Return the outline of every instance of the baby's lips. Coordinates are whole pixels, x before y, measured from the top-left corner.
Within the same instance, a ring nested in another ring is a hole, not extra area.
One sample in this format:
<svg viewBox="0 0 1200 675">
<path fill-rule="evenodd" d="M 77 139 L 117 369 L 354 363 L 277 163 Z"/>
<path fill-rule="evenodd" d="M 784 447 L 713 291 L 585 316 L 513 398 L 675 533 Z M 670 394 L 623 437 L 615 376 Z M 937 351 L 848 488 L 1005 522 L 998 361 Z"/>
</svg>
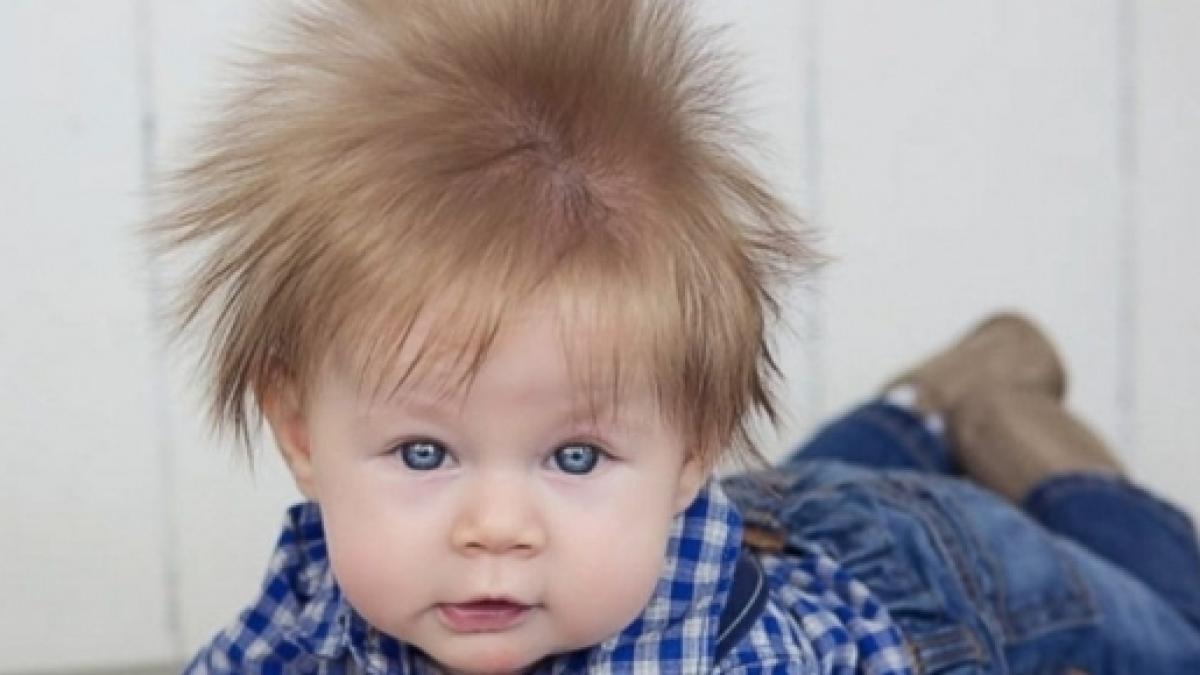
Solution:
<svg viewBox="0 0 1200 675">
<path fill-rule="evenodd" d="M 487 598 L 460 603 L 441 604 L 438 609 L 439 614 L 446 625 L 457 632 L 497 632 L 512 628 L 524 621 L 532 607 L 511 600 Z"/>
</svg>

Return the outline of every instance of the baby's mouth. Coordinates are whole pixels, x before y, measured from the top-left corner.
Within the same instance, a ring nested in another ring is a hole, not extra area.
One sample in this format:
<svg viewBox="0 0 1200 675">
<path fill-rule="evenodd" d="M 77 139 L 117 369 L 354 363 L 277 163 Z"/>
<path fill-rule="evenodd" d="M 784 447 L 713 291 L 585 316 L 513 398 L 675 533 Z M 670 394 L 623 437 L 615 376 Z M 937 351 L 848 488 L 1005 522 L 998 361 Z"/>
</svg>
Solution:
<svg viewBox="0 0 1200 675">
<path fill-rule="evenodd" d="M 488 598 L 459 603 L 438 605 L 438 613 L 443 622 L 453 631 L 467 633 L 498 632 L 512 628 L 522 623 L 531 611 L 533 607 L 507 599 L 494 599 Z"/>
</svg>

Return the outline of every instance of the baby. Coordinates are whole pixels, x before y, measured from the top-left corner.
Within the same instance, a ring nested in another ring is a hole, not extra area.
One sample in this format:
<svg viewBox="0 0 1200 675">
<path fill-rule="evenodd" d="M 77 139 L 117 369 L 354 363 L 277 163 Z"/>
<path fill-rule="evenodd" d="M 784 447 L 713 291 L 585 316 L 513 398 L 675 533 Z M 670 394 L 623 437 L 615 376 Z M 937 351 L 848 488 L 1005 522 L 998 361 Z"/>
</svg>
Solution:
<svg viewBox="0 0 1200 675">
<path fill-rule="evenodd" d="M 292 8 L 274 42 L 248 62 L 239 90 L 203 133 L 194 158 L 163 186 L 168 205 L 150 229 L 162 252 L 197 251 L 200 262 L 179 300 L 179 328 L 204 334 L 214 420 L 249 444 L 253 427 L 265 418 L 305 502 L 291 509 L 259 599 L 196 656 L 187 673 L 818 673 L 1005 672 L 1102 664 L 1120 640 L 1099 640 L 1103 593 L 1052 537 L 996 497 L 930 471 L 953 463 L 938 427 L 963 397 L 955 390 L 937 402 L 939 364 L 920 369 L 879 400 L 835 424 L 783 467 L 717 483 L 712 474 L 721 462 L 763 465 L 750 432 L 757 418 L 774 419 L 771 333 L 779 291 L 819 263 L 799 221 L 741 154 L 748 135 L 731 110 L 732 65 L 678 2 L 626 0 L 327 0 Z M 1181 649 L 1134 664 L 1195 664 L 1200 639 L 1174 609 L 1140 585 L 1127 595 L 1147 602 L 1140 618 L 1178 641 Z M 1011 361 L 1015 317 L 965 347 Z M 1051 361 L 1029 378 L 1009 368 L 971 381 L 1035 394 Z M 1090 480 L 1122 481 L 1103 452 L 1098 460 L 1055 467 Z M 1019 567 L 987 553 L 1005 541 L 1023 551 Z"/>
</svg>

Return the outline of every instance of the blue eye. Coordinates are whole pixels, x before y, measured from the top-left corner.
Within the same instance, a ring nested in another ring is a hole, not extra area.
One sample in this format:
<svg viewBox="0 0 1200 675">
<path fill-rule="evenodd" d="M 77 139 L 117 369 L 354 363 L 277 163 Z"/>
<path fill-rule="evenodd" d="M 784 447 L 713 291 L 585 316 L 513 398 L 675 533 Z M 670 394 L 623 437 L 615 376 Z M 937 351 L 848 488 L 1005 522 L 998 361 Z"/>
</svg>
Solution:
<svg viewBox="0 0 1200 675">
<path fill-rule="evenodd" d="M 594 446 L 585 444 L 573 444 L 559 447 L 553 454 L 555 465 L 565 473 L 579 475 L 590 473 L 596 466 L 600 459 L 601 451 Z"/>
<path fill-rule="evenodd" d="M 419 471 L 429 471 L 439 468 L 443 463 L 447 454 L 446 449 L 436 442 L 428 441 L 414 441 L 401 444 L 396 450 L 408 468 Z"/>
</svg>

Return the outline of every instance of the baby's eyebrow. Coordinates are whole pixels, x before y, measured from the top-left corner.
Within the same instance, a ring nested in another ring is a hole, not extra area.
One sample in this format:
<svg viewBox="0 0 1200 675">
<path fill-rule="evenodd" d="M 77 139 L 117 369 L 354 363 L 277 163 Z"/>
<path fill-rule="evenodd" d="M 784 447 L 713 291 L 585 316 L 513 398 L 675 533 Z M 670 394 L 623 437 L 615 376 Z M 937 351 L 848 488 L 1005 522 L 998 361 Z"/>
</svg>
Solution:
<svg viewBox="0 0 1200 675">
<path fill-rule="evenodd" d="M 645 429 L 651 420 L 657 413 L 657 407 L 646 396 L 635 396 L 616 399 L 605 390 L 593 393 L 590 398 L 586 396 L 576 398 L 576 403 L 568 410 L 573 423 L 581 425 L 598 425 L 609 426 L 628 431 L 640 431 Z"/>
<path fill-rule="evenodd" d="M 364 397 L 359 408 L 359 417 L 365 421 L 377 416 L 402 409 L 409 410 L 419 415 L 437 419 L 448 418 L 450 414 L 457 411 L 463 403 L 460 398 L 456 403 L 456 397 L 446 393 L 428 393 L 407 389 L 384 396 Z"/>
</svg>

